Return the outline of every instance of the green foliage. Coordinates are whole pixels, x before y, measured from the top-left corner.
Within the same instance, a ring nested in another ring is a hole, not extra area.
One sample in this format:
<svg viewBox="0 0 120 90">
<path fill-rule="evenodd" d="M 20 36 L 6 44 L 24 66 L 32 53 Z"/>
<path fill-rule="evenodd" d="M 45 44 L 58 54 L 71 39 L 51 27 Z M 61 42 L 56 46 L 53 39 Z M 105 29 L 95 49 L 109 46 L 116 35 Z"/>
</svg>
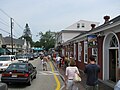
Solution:
<svg viewBox="0 0 120 90">
<path fill-rule="evenodd" d="M 34 47 L 43 47 L 47 50 L 51 49 L 49 48 L 54 48 L 55 42 L 55 33 L 50 31 L 47 31 L 47 33 L 46 31 L 44 35 L 41 31 L 39 34 L 40 40 L 36 42 L 35 41 Z"/>
</svg>

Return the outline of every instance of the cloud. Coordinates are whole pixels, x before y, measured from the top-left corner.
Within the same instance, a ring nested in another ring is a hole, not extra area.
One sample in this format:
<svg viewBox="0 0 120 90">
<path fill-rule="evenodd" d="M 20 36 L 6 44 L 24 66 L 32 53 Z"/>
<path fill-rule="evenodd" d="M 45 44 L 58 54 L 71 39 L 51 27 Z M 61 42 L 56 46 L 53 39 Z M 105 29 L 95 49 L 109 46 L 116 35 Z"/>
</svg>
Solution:
<svg viewBox="0 0 120 90">
<path fill-rule="evenodd" d="M 110 15 L 112 19 L 113 18 L 119 14 L 120 7 L 119 6 L 120 1 L 118 0 L 0 0 L 0 8 L 4 10 L 6 13 L 12 17 L 24 28 L 26 23 L 28 23 L 31 29 L 31 32 L 34 34 L 38 33 L 40 31 L 44 31 L 44 32 L 48 30 L 59 31 L 80 20 L 80 19 L 84 20 L 83 19 L 91 21 L 103 22 L 103 16 L 106 15 Z M 23 31 L 24 30 L 22 30 L 15 26 L 16 31 L 21 33 L 21 36 Z M 5 16 L 1 15 L 1 11 L 0 13 L 0 17 L 1 17 L 7 21 L 10 19 L 7 16 L 7 20 Z"/>
</svg>

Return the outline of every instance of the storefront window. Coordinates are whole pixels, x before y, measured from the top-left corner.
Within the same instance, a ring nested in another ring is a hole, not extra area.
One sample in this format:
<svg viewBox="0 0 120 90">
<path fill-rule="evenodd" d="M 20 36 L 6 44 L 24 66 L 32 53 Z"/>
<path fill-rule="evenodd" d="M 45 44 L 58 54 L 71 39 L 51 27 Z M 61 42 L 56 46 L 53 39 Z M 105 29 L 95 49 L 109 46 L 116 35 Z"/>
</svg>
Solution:
<svg viewBox="0 0 120 90">
<path fill-rule="evenodd" d="M 76 61 L 76 44 L 74 44 L 74 58 Z"/>
<path fill-rule="evenodd" d="M 88 46 L 87 41 L 84 41 L 84 63 L 87 63 L 88 59 Z"/>
<path fill-rule="evenodd" d="M 92 48 L 92 54 L 94 57 L 96 61 L 97 64 L 98 62 L 98 56 L 97 58 L 98 54 L 97 56 L 98 52 L 98 49 L 96 48 Z"/>
<path fill-rule="evenodd" d="M 78 43 L 78 61 L 82 62 L 81 61 L 81 54 L 82 48 L 81 43 Z"/>
</svg>

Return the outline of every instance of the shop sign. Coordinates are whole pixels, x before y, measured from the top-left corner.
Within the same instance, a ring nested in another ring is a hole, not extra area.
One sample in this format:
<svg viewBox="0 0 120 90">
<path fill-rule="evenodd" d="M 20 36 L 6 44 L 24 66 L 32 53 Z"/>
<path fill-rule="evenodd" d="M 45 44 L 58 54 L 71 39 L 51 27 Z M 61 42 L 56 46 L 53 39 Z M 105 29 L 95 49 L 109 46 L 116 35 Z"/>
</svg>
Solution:
<svg viewBox="0 0 120 90">
<path fill-rule="evenodd" d="M 88 47 L 91 48 L 97 47 L 97 35 L 88 35 L 87 37 L 88 43 Z"/>
</svg>

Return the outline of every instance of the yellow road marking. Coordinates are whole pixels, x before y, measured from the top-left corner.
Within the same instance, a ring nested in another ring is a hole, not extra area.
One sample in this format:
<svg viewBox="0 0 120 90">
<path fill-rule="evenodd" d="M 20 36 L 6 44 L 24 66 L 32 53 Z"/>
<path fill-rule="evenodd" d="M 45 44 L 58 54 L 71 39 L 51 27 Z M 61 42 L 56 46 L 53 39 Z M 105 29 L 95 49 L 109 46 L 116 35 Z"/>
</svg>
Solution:
<svg viewBox="0 0 120 90">
<path fill-rule="evenodd" d="M 60 82 L 58 78 L 54 72 L 54 70 L 53 66 L 51 62 L 49 62 L 50 65 L 55 79 L 57 84 L 57 86 L 55 90 L 60 90 Z"/>
</svg>

